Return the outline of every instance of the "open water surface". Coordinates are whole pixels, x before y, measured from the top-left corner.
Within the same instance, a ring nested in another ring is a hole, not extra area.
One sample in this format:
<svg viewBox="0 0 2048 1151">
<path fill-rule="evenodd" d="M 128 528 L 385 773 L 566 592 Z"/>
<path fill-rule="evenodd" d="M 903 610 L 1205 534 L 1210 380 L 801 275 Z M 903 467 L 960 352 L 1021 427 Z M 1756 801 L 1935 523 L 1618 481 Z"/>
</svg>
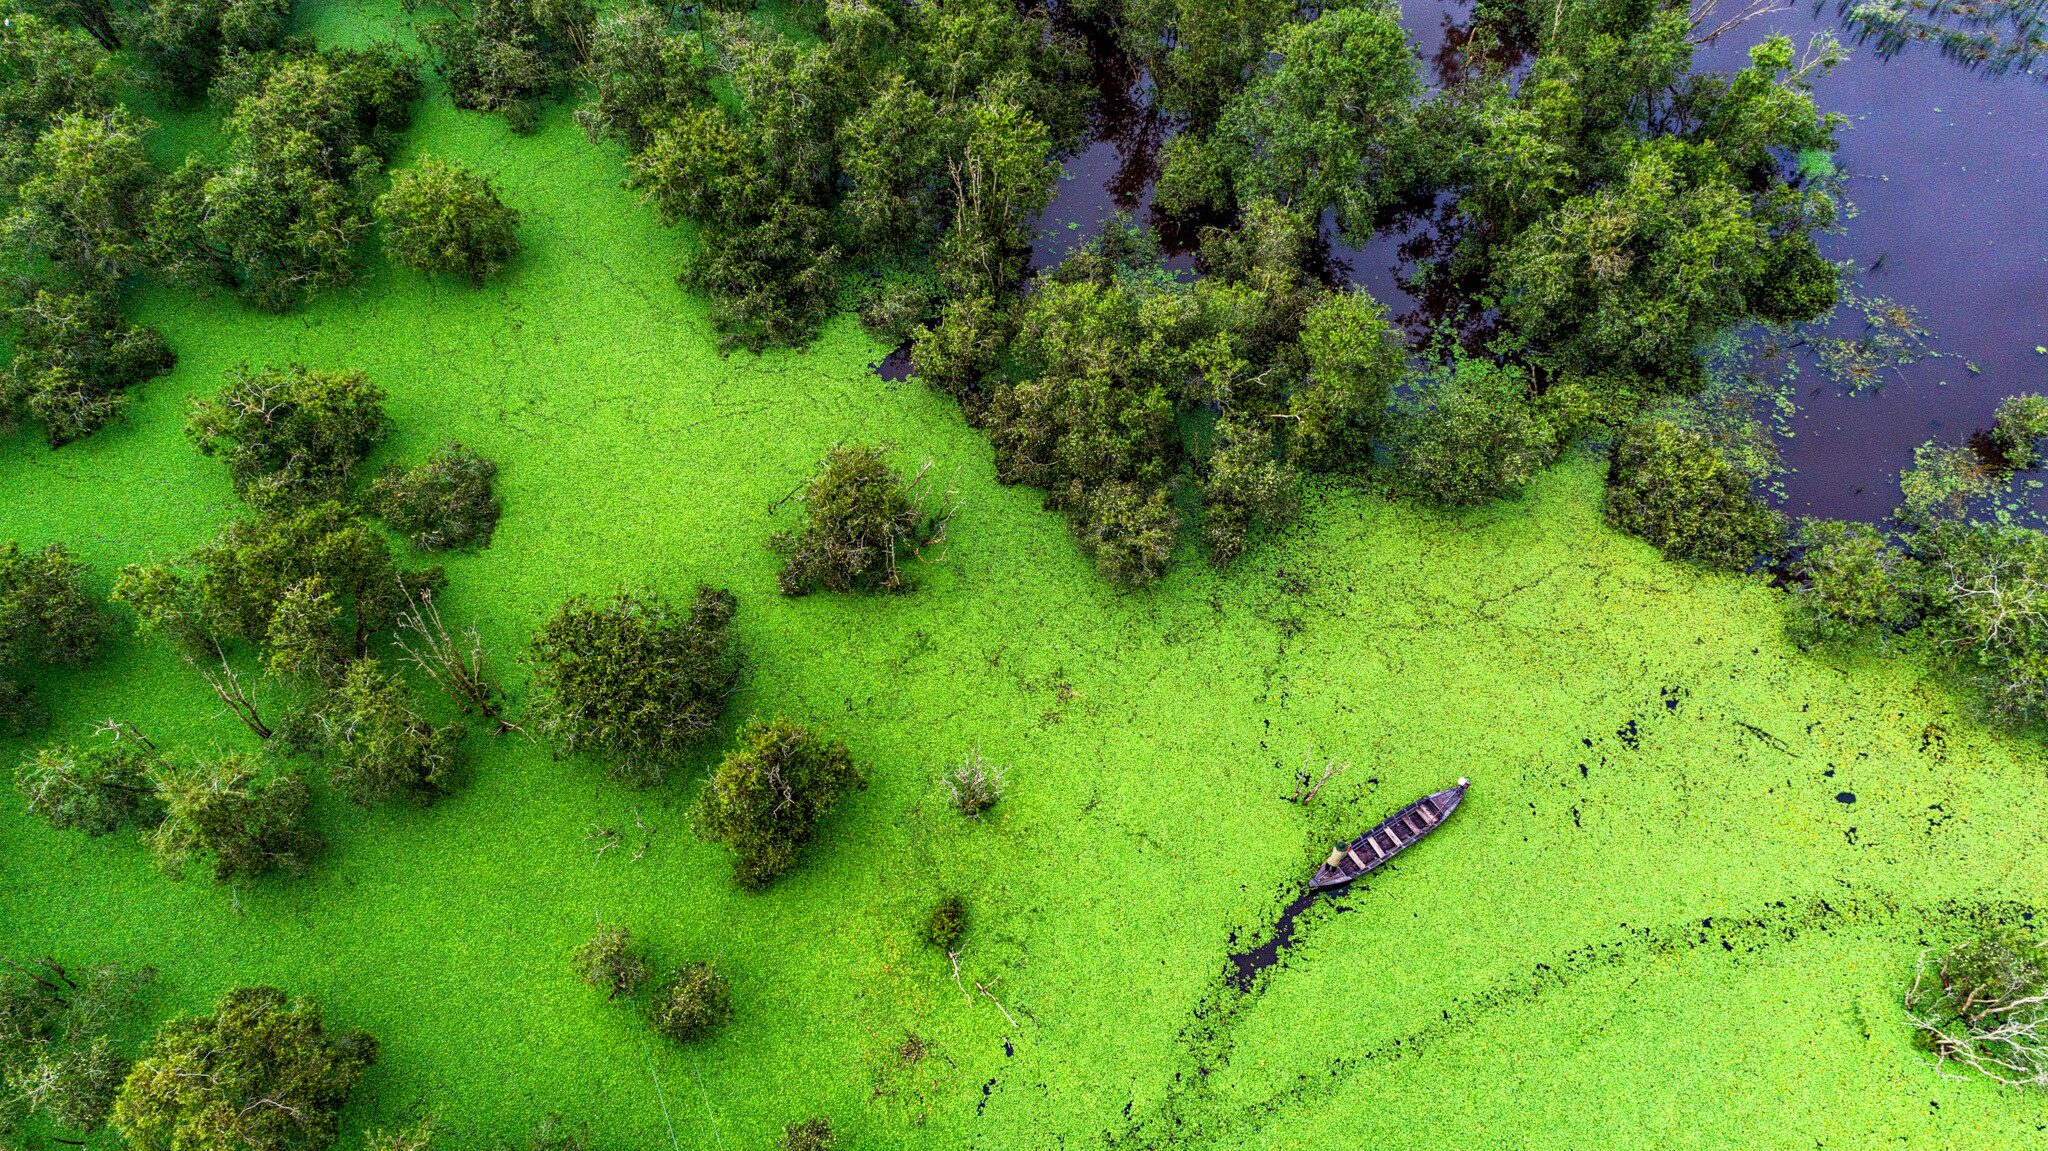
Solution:
<svg viewBox="0 0 2048 1151">
<path fill-rule="evenodd" d="M 2021 391 L 2048 391 L 2048 336 L 2048 83 L 2025 73 L 1980 75 L 1920 45 L 1887 60 L 1841 33 L 1851 58 L 1816 84 L 1821 107 L 1847 116 L 1836 160 L 1854 208 L 1840 232 L 1822 239 L 1828 258 L 1855 262 L 1864 295 L 1880 295 L 1916 309 L 1941 354 L 1895 370 L 1878 388 L 1852 397 L 1808 367 L 1799 388 L 1799 411 L 1782 439 L 1784 509 L 1790 513 L 1879 521 L 1898 503 L 1898 473 L 1927 439 L 1958 443 L 1988 424 L 2000 398 Z M 1091 143 L 1070 159 L 1033 251 L 1036 265 L 1052 263 L 1119 209 L 1147 220 L 1157 151 L 1168 127 L 1149 107 L 1145 78 L 1106 60 L 1097 66 L 1106 99 Z M 1335 266 L 1422 330 L 1444 302 L 1416 299 L 1403 288 L 1404 273 L 1437 239 L 1425 221 L 1354 250 L 1332 247 Z M 1742 67 L 1749 47 L 1776 32 L 1803 46 L 1813 35 L 1838 30 L 1834 7 L 1800 7 L 1751 20 L 1697 53 L 1697 69 Z M 1427 68 L 1440 79 L 1468 17 L 1469 0 L 1408 0 L 1405 21 Z M 1184 237 L 1161 237 L 1176 266 L 1189 266 Z M 1837 330 L 1854 336 L 1862 319 L 1844 315 Z"/>
</svg>

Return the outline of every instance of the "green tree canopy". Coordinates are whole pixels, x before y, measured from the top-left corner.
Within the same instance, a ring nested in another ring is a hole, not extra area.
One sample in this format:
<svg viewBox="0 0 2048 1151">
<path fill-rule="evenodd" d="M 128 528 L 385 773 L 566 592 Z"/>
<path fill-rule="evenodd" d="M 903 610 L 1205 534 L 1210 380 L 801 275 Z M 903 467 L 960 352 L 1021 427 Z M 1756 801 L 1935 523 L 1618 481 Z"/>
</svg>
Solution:
<svg viewBox="0 0 2048 1151">
<path fill-rule="evenodd" d="M 705 785 L 694 811 L 697 834 L 734 852 L 734 877 L 746 887 L 762 887 L 791 869 L 822 818 L 850 791 L 865 786 L 865 778 L 842 743 L 825 739 L 795 721 L 780 718 L 770 721 L 753 720 L 739 734 L 737 747 L 727 754 Z"/>
</svg>

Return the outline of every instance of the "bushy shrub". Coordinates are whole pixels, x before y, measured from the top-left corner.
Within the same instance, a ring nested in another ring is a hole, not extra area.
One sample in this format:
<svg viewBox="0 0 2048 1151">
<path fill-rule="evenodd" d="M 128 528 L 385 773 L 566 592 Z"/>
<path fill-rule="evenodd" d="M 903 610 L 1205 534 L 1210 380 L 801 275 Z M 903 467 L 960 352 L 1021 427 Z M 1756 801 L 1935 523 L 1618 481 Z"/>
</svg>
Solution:
<svg viewBox="0 0 2048 1151">
<path fill-rule="evenodd" d="M 1406 372 L 1405 341 L 1387 318 L 1386 309 L 1360 288 L 1324 297 L 1306 312 L 1298 342 L 1308 367 L 1307 381 L 1289 395 L 1291 453 L 1301 466 L 1316 470 L 1331 470 L 1371 463 L 1373 439 L 1385 433 L 1392 394 Z"/>
<path fill-rule="evenodd" d="M 967 912 L 964 898 L 957 894 L 948 894 L 932 907 L 922 928 L 922 935 L 926 942 L 939 949 L 950 953 L 956 949 L 965 933 Z"/>
<path fill-rule="evenodd" d="M 16 541 L 0 546 L 0 730 L 26 726 L 36 712 L 25 678 L 40 665 L 82 666 L 97 652 L 102 630 L 97 603 L 84 586 L 85 565 L 73 558 L 62 545 L 52 544 L 37 552 L 24 553 Z"/>
<path fill-rule="evenodd" d="M 738 734 L 738 746 L 726 755 L 701 791 L 695 812 L 697 834 L 734 852 L 734 878 L 747 887 L 761 887 L 790 870 L 820 821 L 848 791 L 865 786 L 865 778 L 842 743 L 825 739 L 793 720 L 780 718 L 767 722 L 753 720 Z"/>
<path fill-rule="evenodd" d="M 452 442 L 437 450 L 424 463 L 405 470 L 392 469 L 379 476 L 371 488 L 370 502 L 380 517 L 418 548 L 431 551 L 488 546 L 502 510 L 492 488 L 497 469 L 495 462 L 462 445 Z"/>
<path fill-rule="evenodd" d="M 937 505 L 927 480 L 929 464 L 907 482 L 890 465 L 884 447 L 855 444 L 833 446 L 800 497 L 806 522 L 798 531 L 778 534 L 772 542 L 790 556 L 778 579 L 783 595 L 800 596 L 819 587 L 838 592 L 903 590 L 907 585 L 902 565 L 942 539 L 951 508 Z"/>
<path fill-rule="evenodd" d="M 953 297 L 944 304 L 936 327 L 921 327 L 914 333 L 911 359 L 916 376 L 927 385 L 958 399 L 968 396 L 999 363 L 1008 337 L 1003 315 L 992 296 Z"/>
<path fill-rule="evenodd" d="M 1752 493 L 1750 478 L 1732 464 L 1707 436 L 1662 418 L 1649 418 L 1630 425 L 1616 442 L 1610 466 L 1605 499 L 1607 519 L 1614 527 L 1652 542 L 1670 556 L 1708 566 L 1740 570 L 1781 550 L 1785 533 L 1784 518 Z"/>
<path fill-rule="evenodd" d="M 53 1127 L 86 1138 L 103 1128 L 130 1064 L 113 1034 L 128 1029 L 138 993 L 154 979 L 153 969 L 125 969 L 119 966 L 60 964 L 52 958 L 23 959 L 0 966 L 0 1080 L 9 1092 L 0 1106 L 0 1136 L 13 1145 L 30 1136 L 31 1125 Z M 53 1142 L 82 1145 L 84 1139 L 59 1136 Z"/>
<path fill-rule="evenodd" d="M 1962 516 L 1972 503 L 1990 494 L 1997 487 L 1997 480 L 1972 451 L 1960 446 L 1944 445 L 1929 441 L 1915 450 L 1913 464 L 1901 474 L 1902 505 L 1898 515 L 1908 526 L 1921 526 Z"/>
<path fill-rule="evenodd" d="M 785 1125 L 782 1135 L 776 1145 L 777 1151 L 833 1151 L 839 1144 L 828 1117 L 812 1117 Z"/>
<path fill-rule="evenodd" d="M 1927 568 L 1924 629 L 1931 637 L 1937 652 L 1965 677 L 1982 683 L 1992 713 L 2014 721 L 2031 721 L 2048 712 L 2048 536 L 2027 528 L 1940 521 L 1915 533 L 1913 546 Z"/>
<path fill-rule="evenodd" d="M 24 758 L 16 773 L 17 787 L 27 801 L 29 813 L 47 820 L 54 829 L 82 831 L 91 836 L 100 836 L 130 825 L 152 826 L 162 818 L 162 806 L 153 782 L 163 766 L 157 756 L 141 746 L 125 743 L 110 747 L 58 745 L 44 748 Z"/>
<path fill-rule="evenodd" d="M 2004 398 L 1996 410 L 1992 435 L 2008 466 L 2016 470 L 2027 470 L 2040 463 L 2039 442 L 2048 435 L 2048 396 L 2036 394 L 2023 394 Z"/>
<path fill-rule="evenodd" d="M 1217 423 L 1214 443 L 1201 484 L 1205 515 L 1202 534 L 1212 562 L 1219 567 L 1230 565 L 1249 545 L 1252 535 L 1261 528 L 1284 523 L 1295 516 L 1299 475 L 1279 451 L 1272 433 L 1264 424 L 1227 417 Z"/>
<path fill-rule="evenodd" d="M 457 107 L 502 114 L 513 131 L 524 134 L 536 130 L 541 99 L 569 86 L 589 44 L 596 23 L 595 8 L 588 0 L 474 0 L 465 10 L 450 2 L 453 15 L 431 21 L 420 27 L 421 38 L 433 54 Z"/>
<path fill-rule="evenodd" d="M 649 977 L 650 971 L 646 960 L 634 950 L 629 930 L 622 925 L 601 925 L 594 936 L 576 949 L 571 956 L 571 968 L 587 984 L 606 993 L 609 999 L 634 996 Z"/>
<path fill-rule="evenodd" d="M 1527 380 L 1520 369 L 1462 356 L 1453 367 L 1430 375 L 1417 389 L 1414 399 L 1400 406 L 1393 434 L 1393 459 L 1397 483 L 1420 498 L 1448 506 L 1469 506 L 1516 494 L 1551 460 L 1555 450 L 1555 432 L 1529 401 Z"/>
<path fill-rule="evenodd" d="M 122 1087 L 111 1121 L 134 1151 L 324 1151 L 335 1142 L 340 1112 L 361 1074 L 376 1059 L 377 1043 L 365 1032 L 330 1032 L 315 1007 L 271 987 L 230 990 L 210 1016 L 174 1019 L 162 1027 Z"/>
<path fill-rule="evenodd" d="M 220 72 L 224 55 L 258 53 L 277 48 L 284 41 L 284 28 L 292 10 L 291 0 L 149 0 L 126 10 L 120 24 L 142 80 L 150 88 L 177 103 L 197 102 Z"/>
<path fill-rule="evenodd" d="M 459 725 L 433 725 L 414 712 L 410 690 L 399 678 L 386 672 L 374 657 L 349 663 L 338 687 L 321 706 L 319 718 L 332 784 L 347 798 L 363 808 L 400 798 L 425 807 L 452 788 L 459 763 L 459 744 L 465 732 Z"/>
<path fill-rule="evenodd" d="M 1792 590 L 1797 609 L 1792 634 L 1802 642 L 1842 641 L 1873 633 L 1882 639 L 1889 631 L 1907 626 L 1914 618 L 1921 593 L 1922 570 L 1914 560 L 1870 525 L 1830 520 L 1809 520 L 1800 525 L 1795 541 L 1799 550 L 1792 569 L 1800 581 Z"/>
<path fill-rule="evenodd" d="M 305 826 L 311 795 L 305 780 L 294 772 L 260 773 L 253 762 L 242 756 L 228 756 L 198 767 L 159 774 L 158 791 L 165 817 L 148 838 L 161 867 L 173 878 L 180 878 L 189 864 L 205 860 L 216 884 L 251 878 L 276 870 L 301 875 L 322 841 Z"/>
<path fill-rule="evenodd" d="M 1933 1055 L 1939 1068 L 1954 1063 L 2008 1086 L 2048 1088 L 2048 960 L 2048 948 L 2027 932 L 2010 927 L 1986 929 L 1971 939 L 1939 952 L 1931 968 L 1925 955 L 1905 996 L 1905 1006 L 1918 1045 Z"/>
<path fill-rule="evenodd" d="M 1005 789 L 1005 769 L 986 762 L 978 747 L 964 755 L 962 764 L 944 777 L 954 807 L 964 816 L 970 819 L 976 818 L 999 801 Z"/>
<path fill-rule="evenodd" d="M 169 372 L 176 358 L 158 330 L 132 326 L 122 316 L 112 291 L 90 286 L 75 290 L 36 289 L 9 313 L 17 328 L 11 374 L 0 380 L 0 424 L 10 409 L 40 423 L 49 444 L 56 448 L 85 437 L 119 418 L 126 404 L 126 389 Z"/>
<path fill-rule="evenodd" d="M 713 321 L 721 334 L 721 348 L 759 351 L 771 346 L 807 343 L 831 316 L 837 299 L 840 250 L 833 240 L 829 214 L 800 203 L 780 202 L 762 219 L 736 225 L 709 223 L 700 233 L 701 246 L 690 255 L 680 278 L 685 285 L 710 297 Z"/>
<path fill-rule="evenodd" d="M 300 365 L 254 368 L 244 364 L 228 371 L 227 385 L 218 395 L 194 399 L 186 430 L 203 454 L 224 460 L 239 496 L 257 507 L 295 507 L 316 501 L 343 498 L 358 466 L 388 433 L 391 423 L 383 408 L 385 393 L 357 371 L 312 371 Z"/>
<path fill-rule="evenodd" d="M 612 758 L 611 777 L 638 786 L 650 786 L 706 736 L 722 714 L 739 675 L 739 656 L 729 628 L 737 604 L 728 592 L 701 586 L 687 612 L 657 593 L 620 593 L 599 604 L 578 596 L 566 602 L 533 638 L 529 658 L 534 669 L 532 713 L 536 727 L 565 754 L 592 752 Z"/>
<path fill-rule="evenodd" d="M 149 164 L 146 137 L 154 125 L 121 109 L 72 111 L 57 119 L 35 143 L 32 154 L 33 174 L 16 190 L 13 210 L 0 225 L 0 232 L 18 257 L 50 261 L 56 278 L 68 288 L 87 287 L 110 292 L 121 278 L 137 268 L 143 255 L 143 223 L 154 192 L 154 173 Z"/>
<path fill-rule="evenodd" d="M 517 253 L 519 212 L 505 205 L 492 182 L 458 164 L 429 157 L 395 176 L 390 187 L 376 202 L 375 213 L 384 230 L 385 249 L 394 261 L 421 273 L 459 275 L 478 285 L 497 273 Z"/>
<path fill-rule="evenodd" d="M 649 1021 L 658 1032 L 677 1042 L 689 1042 L 708 1036 L 731 1018 L 730 985 L 707 960 L 688 965 L 676 972 L 657 989 L 649 1008 Z"/>
</svg>

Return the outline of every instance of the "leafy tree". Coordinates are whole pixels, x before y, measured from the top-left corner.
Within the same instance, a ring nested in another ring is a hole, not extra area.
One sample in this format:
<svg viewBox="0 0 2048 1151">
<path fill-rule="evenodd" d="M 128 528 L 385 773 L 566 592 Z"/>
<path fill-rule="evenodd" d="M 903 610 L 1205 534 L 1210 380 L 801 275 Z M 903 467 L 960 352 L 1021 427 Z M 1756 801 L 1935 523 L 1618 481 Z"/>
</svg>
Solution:
<svg viewBox="0 0 2048 1151">
<path fill-rule="evenodd" d="M 1450 367 L 1432 374 L 1418 386 L 1414 400 L 1400 406 L 1393 456 L 1397 482 L 1421 498 L 1447 506 L 1467 506 L 1516 494 L 1554 454 L 1554 434 L 1542 414 L 1529 402 L 1527 379 L 1519 369 L 1461 355 Z"/>
<path fill-rule="evenodd" d="M 1215 443 L 1201 487 L 1206 517 L 1202 533 L 1213 563 L 1220 567 L 1230 563 L 1247 548 L 1253 532 L 1262 527 L 1284 523 L 1295 516 L 1299 475 L 1279 454 L 1274 435 L 1263 423 L 1226 416 L 1216 424 Z"/>
<path fill-rule="evenodd" d="M 1750 477 L 1730 462 L 1708 436 L 1663 418 L 1649 418 L 1630 425 L 1618 440 L 1611 462 L 1606 493 L 1606 515 L 1613 526 L 1649 541 L 1673 557 L 1715 567 L 1742 570 L 1781 549 L 1786 527 L 1782 516 L 1752 494 Z"/>
<path fill-rule="evenodd" d="M 623 144 L 629 153 L 637 154 L 648 148 L 659 130 L 689 108 L 711 102 L 714 67 L 704 37 L 695 31 L 674 28 L 670 12 L 646 0 L 635 0 L 603 13 L 595 25 L 585 72 L 592 85 L 591 97 L 575 116 L 592 141 L 610 140 Z"/>
<path fill-rule="evenodd" d="M 166 178 L 146 225 L 151 255 L 165 273 L 198 287 L 231 286 L 256 306 L 279 312 L 295 309 L 308 295 L 347 280 L 353 274 L 357 249 L 370 228 L 372 191 L 392 142 L 407 123 L 420 87 L 416 63 L 390 47 L 251 57 L 222 84 L 235 101 L 227 124 L 234 137 L 229 165 L 219 169 L 195 156 Z"/>
<path fill-rule="evenodd" d="M 28 674 L 43 665 L 83 666 L 97 652 L 102 629 L 96 603 L 84 586 L 85 564 L 73 558 L 61 544 L 51 544 L 38 552 L 24 553 L 16 541 L 8 541 L 0 550 L 0 728 L 25 726 L 34 714 L 33 699 L 24 680 Z"/>
<path fill-rule="evenodd" d="M 1959 446 L 1938 444 L 1931 441 L 1916 449 L 1913 463 L 1901 476 L 1903 503 L 1898 515 L 1909 525 L 1922 526 L 1960 518 L 1972 503 L 1992 493 L 1997 485 L 1997 479 L 1969 449 Z"/>
<path fill-rule="evenodd" d="M 497 273 L 516 254 L 519 213 L 503 204 L 493 183 L 455 163 L 429 157 L 394 177 L 391 187 L 377 200 L 376 213 L 384 228 L 385 248 L 396 262 L 422 273 L 462 275 L 478 286 Z"/>
<path fill-rule="evenodd" d="M 634 996 L 651 975 L 647 961 L 633 948 L 629 930 L 622 925 L 601 925 L 596 934 L 575 950 L 571 957 L 571 967 L 583 981 L 614 999 Z"/>
<path fill-rule="evenodd" d="M 390 430 L 391 423 L 383 409 L 385 393 L 357 371 L 311 371 L 300 365 L 253 368 L 245 364 L 229 370 L 226 387 L 216 396 L 194 399 L 186 430 L 204 455 L 220 457 L 227 465 L 238 495 L 257 506 L 286 508 L 343 497 L 354 471 Z"/>
<path fill-rule="evenodd" d="M 1289 395 L 1290 445 L 1295 460 L 1314 470 L 1334 470 L 1371 462 L 1373 438 L 1383 434 L 1394 389 L 1406 375 L 1405 344 L 1398 330 L 1387 321 L 1386 309 L 1361 288 L 1325 296 L 1305 313 L 1299 342 L 1308 370 L 1306 382 Z"/>
<path fill-rule="evenodd" d="M 865 786 L 865 778 L 842 743 L 824 739 L 796 721 L 780 718 L 766 722 L 754 719 L 738 735 L 738 746 L 724 757 L 700 794 L 695 813 L 697 834 L 734 852 L 734 877 L 746 887 L 760 888 L 791 869 L 819 823 L 848 791 Z"/>
<path fill-rule="evenodd" d="M 47 957 L 20 963 L 0 955 L 0 1139 L 17 1135 L 24 1119 L 37 1116 L 63 1130 L 90 1137 L 104 1126 L 128 1062 L 110 1034 L 131 1016 L 138 992 L 154 979 L 154 970 L 105 965 L 68 968 Z"/>
<path fill-rule="evenodd" d="M 1799 548 L 1792 572 L 1801 581 L 1791 589 L 1799 610 L 1792 630 L 1795 637 L 1806 643 L 1850 640 L 1874 632 L 1882 638 L 1889 631 L 1902 629 L 1915 621 L 1924 574 L 1916 561 L 1870 525 L 1830 520 L 1809 520 L 1800 525 L 1795 541 Z"/>
<path fill-rule="evenodd" d="M 255 54 L 278 48 L 284 43 L 284 30 L 292 10 L 291 0 L 142 0 L 118 22 L 145 84 L 174 101 L 188 103 L 199 100 L 221 72 L 224 57 L 234 54 Z"/>
<path fill-rule="evenodd" d="M 72 111 L 54 120 L 33 145 L 33 174 L 19 186 L 14 209 L 5 219 L 4 232 L 9 245 L 26 256 L 47 259 L 68 277 L 96 285 L 112 284 L 139 264 L 143 255 L 141 225 L 154 192 L 154 178 L 144 143 L 152 124 L 118 107 L 110 110 Z"/>
<path fill-rule="evenodd" d="M 340 1111 L 361 1074 L 376 1059 L 377 1042 L 364 1032 L 331 1032 L 314 1005 L 273 988 L 257 987 L 230 990 L 210 1016 L 174 1019 L 162 1027 L 123 1085 L 112 1115 L 113 1124 L 135 1151 L 323 1151 L 335 1142 Z"/>
<path fill-rule="evenodd" d="M 938 325 L 920 328 L 914 333 L 911 357 L 915 374 L 931 387 L 963 400 L 998 366 L 1007 343 L 1006 316 L 990 295 L 951 298 L 944 304 Z"/>
<path fill-rule="evenodd" d="M 252 761 L 240 756 L 228 756 L 198 767 L 159 774 L 157 785 L 166 818 L 149 834 L 150 844 L 165 872 L 176 880 L 192 862 L 208 863 L 214 883 L 223 884 L 279 870 L 299 876 L 322 841 L 304 825 L 311 792 L 302 777 L 290 771 L 261 776 Z M 124 1132 L 135 1146 L 147 1132 L 124 1125 Z"/>
<path fill-rule="evenodd" d="M 1965 677 L 1980 684 L 1994 715 L 2018 722 L 2032 721 L 2048 711 L 2048 619 L 2039 610 L 2048 600 L 2048 535 L 2026 528 L 1942 520 L 1914 532 L 1913 544 L 1927 571 L 1924 626 L 1938 655 Z"/>
<path fill-rule="evenodd" d="M 371 488 L 370 502 L 380 517 L 418 548 L 434 551 L 488 546 L 502 509 L 492 489 L 497 464 L 462 445 L 451 442 L 436 450 L 424 463 L 403 471 L 392 469 L 379 476 Z"/>
<path fill-rule="evenodd" d="M 458 725 L 433 726 L 414 711 L 410 691 L 400 679 L 383 670 L 373 657 L 350 663 L 333 695 L 321 706 L 320 720 L 333 783 L 348 799 L 365 808 L 402 797 L 424 807 L 451 789 L 459 762 L 459 743 L 465 731 Z"/>
<path fill-rule="evenodd" d="M 116 67 L 105 49 L 79 31 L 12 6 L 0 22 L 0 185 L 9 195 L 35 174 L 35 147 L 41 136 L 66 114 L 88 115 L 112 112 L 116 107 Z"/>
<path fill-rule="evenodd" d="M 828 1117 L 818 1116 L 786 1124 L 782 1135 L 777 1144 L 777 1151 L 833 1151 L 839 1144 Z"/>
<path fill-rule="evenodd" d="M 1287 25 L 1273 39 L 1273 58 L 1249 85 L 1229 97 L 1213 135 L 1205 143 L 1180 146 L 1168 155 L 1167 163 L 1192 165 L 1189 174 L 1166 177 L 1176 210 L 1232 208 L 1218 191 L 1247 200 L 1263 197 L 1312 216 L 1333 208 L 1346 241 L 1359 245 L 1371 236 L 1377 214 L 1422 176 L 1413 104 L 1420 91 L 1413 53 L 1393 4 L 1369 4 L 1326 10 L 1313 20 Z"/>
<path fill-rule="evenodd" d="M 126 403 L 126 389 L 170 371 L 176 358 L 158 330 L 132 326 L 122 316 L 112 291 L 88 285 L 74 291 L 38 288 L 9 314 L 17 328 L 11 377 L 0 381 L 0 423 L 11 407 L 42 424 L 46 439 L 55 448 L 81 439 L 120 417 Z"/>
<path fill-rule="evenodd" d="M 941 243 L 936 257 L 942 274 L 963 295 L 999 293 L 1012 287 L 1024 274 L 1035 222 L 1050 201 L 1059 166 L 1051 159 L 1052 135 L 1027 109 L 1013 101 L 996 98 L 982 101 L 968 110 L 964 148 L 953 176 L 954 221 Z"/>
<path fill-rule="evenodd" d="M 2048 433 L 2048 396 L 2036 394 L 2023 394 L 2009 397 L 2001 401 L 1996 412 L 1992 436 L 2009 466 L 2022 471 L 2037 466 L 2040 461 L 2039 443 Z"/>
<path fill-rule="evenodd" d="M 1136 0 L 1123 6 L 1120 23 L 1124 47 L 1151 64 L 1166 109 L 1189 118 L 1199 130 L 1211 125 L 1272 50 L 1275 37 L 1296 17 L 1296 6 L 1277 0 L 1226 0 L 1222 3 L 1201 3 L 1196 0 Z"/>
<path fill-rule="evenodd" d="M 709 962 L 695 962 L 676 972 L 658 988 L 649 1009 L 649 1021 L 658 1032 L 679 1043 L 686 1043 L 708 1036 L 731 1018 L 730 985 Z"/>
<path fill-rule="evenodd" d="M 80 830 L 91 836 L 104 835 L 130 825 L 153 826 L 163 815 L 153 782 L 165 766 L 153 747 L 143 743 L 125 743 L 112 746 L 53 745 L 26 756 L 16 771 L 16 785 L 27 801 L 29 813 L 45 819 L 57 830 Z"/>
<path fill-rule="evenodd" d="M 473 0 L 467 10 L 450 0 L 451 15 L 425 23 L 419 30 L 458 107 L 502 114 L 513 131 L 526 134 L 537 128 L 540 100 L 569 86 L 589 48 L 596 21 L 595 7 L 586 0 Z"/>
<path fill-rule="evenodd" d="M 759 351 L 772 345 L 804 343 L 820 329 L 835 309 L 840 251 L 832 241 L 830 216 L 822 209 L 786 201 L 773 206 L 763 218 L 740 226 L 712 225 L 701 234 L 702 246 L 687 260 L 681 282 L 711 297 L 713 322 L 723 334 L 722 347 Z"/>
<path fill-rule="evenodd" d="M 686 612 L 658 593 L 620 593 L 598 604 L 579 596 L 566 601 L 534 637 L 529 656 L 534 672 L 532 709 L 537 727 L 565 754 L 592 752 L 612 758 L 611 777 L 636 786 L 650 786 L 711 732 L 738 680 L 739 655 L 729 627 L 737 604 L 728 592 L 701 586 Z"/>
<path fill-rule="evenodd" d="M 801 495 L 806 521 L 800 530 L 775 536 L 774 544 L 792 554 L 779 579 L 785 595 L 802 595 L 819 586 L 835 592 L 903 590 L 907 585 L 900 565 L 942 538 L 951 509 L 933 506 L 924 468 L 907 482 L 889 466 L 885 448 L 862 445 L 834 446 Z"/>
</svg>

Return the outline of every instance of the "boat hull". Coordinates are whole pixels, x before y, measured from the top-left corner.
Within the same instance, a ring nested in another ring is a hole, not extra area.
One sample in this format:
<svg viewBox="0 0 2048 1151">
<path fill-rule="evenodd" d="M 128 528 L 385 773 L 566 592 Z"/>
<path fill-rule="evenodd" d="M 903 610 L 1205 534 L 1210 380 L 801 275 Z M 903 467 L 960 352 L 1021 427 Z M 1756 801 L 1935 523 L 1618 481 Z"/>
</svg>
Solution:
<svg viewBox="0 0 2048 1151">
<path fill-rule="evenodd" d="M 1318 890 L 1342 887 L 1375 870 L 1438 828 L 1460 804 L 1469 786 L 1469 780 L 1460 779 L 1454 787 L 1429 794 L 1401 809 L 1366 833 L 1334 849 L 1312 878 L 1308 887 Z"/>
</svg>

